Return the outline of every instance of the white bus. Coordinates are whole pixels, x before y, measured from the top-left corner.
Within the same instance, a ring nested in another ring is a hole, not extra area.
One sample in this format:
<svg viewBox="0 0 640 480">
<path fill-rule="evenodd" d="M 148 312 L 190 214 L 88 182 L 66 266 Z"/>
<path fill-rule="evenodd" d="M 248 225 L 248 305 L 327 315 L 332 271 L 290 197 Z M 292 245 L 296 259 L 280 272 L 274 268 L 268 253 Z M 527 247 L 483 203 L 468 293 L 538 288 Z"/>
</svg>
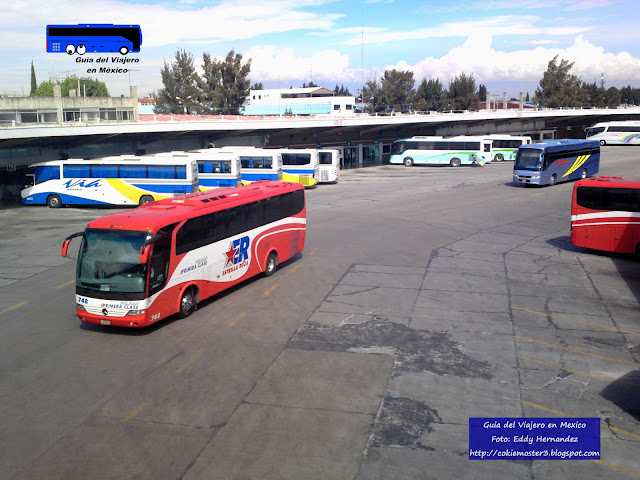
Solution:
<svg viewBox="0 0 640 480">
<path fill-rule="evenodd" d="M 340 152 L 335 149 L 318 149 L 319 169 L 319 183 L 333 183 L 337 182 L 340 175 Z"/>
<path fill-rule="evenodd" d="M 586 138 L 599 141 L 601 146 L 608 145 L 640 145 L 640 121 L 612 121 L 610 122 L 598 123 L 586 129 Z"/>
<path fill-rule="evenodd" d="M 520 146 L 533 143 L 531 137 L 527 136 L 515 136 L 503 134 L 492 134 L 485 137 L 493 142 L 492 147 L 492 151 L 493 161 L 500 162 L 504 160 L 515 160 L 517 152 Z"/>
<path fill-rule="evenodd" d="M 283 180 L 282 158 L 278 149 L 270 149 L 251 147 L 223 147 L 219 150 L 231 152 L 239 158 L 241 169 L 241 179 L 243 184 L 248 184 L 256 181 L 267 180 Z"/>
<path fill-rule="evenodd" d="M 392 144 L 390 164 L 403 164 L 408 167 L 414 165 L 449 165 L 456 168 L 462 165 L 483 165 L 491 160 L 491 149 L 492 141 L 481 137 L 457 137 L 425 136 L 415 136 L 410 138 L 397 140 Z"/>
<path fill-rule="evenodd" d="M 176 158 L 163 158 L 127 156 L 126 155 L 92 160 L 76 159 L 59 160 L 32 164 L 27 171 L 27 179 L 31 182 L 21 191 L 22 203 L 30 205 L 45 204 L 52 208 L 57 208 L 63 205 L 140 205 L 153 201 L 177 196 L 198 191 L 198 169 L 195 160 Z"/>
<path fill-rule="evenodd" d="M 210 148 L 212 149 L 202 149 L 184 152 L 185 151 L 175 151 L 157 154 L 156 157 L 165 157 L 192 159 L 196 161 L 198 166 L 198 174 L 200 191 L 206 191 L 214 188 L 227 187 L 234 187 L 242 185 L 240 166 L 240 159 L 234 152 Z"/>
<path fill-rule="evenodd" d="M 306 187 L 317 185 L 319 178 L 319 164 L 318 151 L 315 149 L 280 149 L 280 152 L 282 160 L 283 180 L 301 184 Z"/>
</svg>

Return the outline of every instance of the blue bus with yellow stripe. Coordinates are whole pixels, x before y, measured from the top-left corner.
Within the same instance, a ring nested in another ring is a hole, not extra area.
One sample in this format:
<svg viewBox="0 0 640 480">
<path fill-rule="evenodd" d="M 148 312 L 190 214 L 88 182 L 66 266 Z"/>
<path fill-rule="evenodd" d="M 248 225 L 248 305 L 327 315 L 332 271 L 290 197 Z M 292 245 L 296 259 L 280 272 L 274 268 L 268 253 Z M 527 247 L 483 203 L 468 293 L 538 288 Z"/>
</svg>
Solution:
<svg viewBox="0 0 640 480">
<path fill-rule="evenodd" d="M 318 184 L 319 180 L 319 162 L 318 149 L 284 149 L 280 150 L 282 160 L 283 180 L 288 182 L 299 183 L 306 187 L 314 186 Z"/>
<path fill-rule="evenodd" d="M 600 143 L 596 140 L 561 139 L 520 146 L 518 150 L 515 161 L 513 175 L 513 180 L 515 184 L 552 185 L 561 182 L 585 178 L 595 175 L 599 172 L 600 152 Z"/>
<path fill-rule="evenodd" d="M 197 162 L 192 159 L 170 157 L 164 158 L 149 156 L 118 156 L 92 160 L 78 159 L 59 160 L 37 163 L 29 166 L 26 174 L 29 184 L 21 191 L 22 203 L 29 205 L 47 205 L 53 209 L 66 205 L 141 205 L 152 201 L 170 198 L 198 191 L 199 187 Z"/>
</svg>

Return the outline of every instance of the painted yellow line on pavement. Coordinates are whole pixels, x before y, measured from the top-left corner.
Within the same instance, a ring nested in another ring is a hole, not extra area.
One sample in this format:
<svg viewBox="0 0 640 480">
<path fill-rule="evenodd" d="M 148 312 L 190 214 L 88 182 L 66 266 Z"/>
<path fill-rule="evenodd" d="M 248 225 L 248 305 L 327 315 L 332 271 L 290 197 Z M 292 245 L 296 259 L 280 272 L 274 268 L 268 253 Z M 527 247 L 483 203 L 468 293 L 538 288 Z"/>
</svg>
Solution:
<svg viewBox="0 0 640 480">
<path fill-rule="evenodd" d="M 203 354 L 206 349 L 202 347 L 193 355 L 180 367 L 176 370 L 176 374 L 180 374 L 189 366 Z"/>
<path fill-rule="evenodd" d="M 75 280 L 73 280 L 68 282 L 67 282 L 56 287 L 58 289 L 59 289 L 63 288 L 67 286 L 75 283 Z"/>
<path fill-rule="evenodd" d="M 25 301 L 20 303 L 6 309 L 0 312 L 0 315 L 16 309 L 29 303 L 28 301 Z"/>
<path fill-rule="evenodd" d="M 537 404 L 523 400 L 521 403 L 532 407 L 538 409 L 551 413 L 557 414 L 557 415 L 575 418 L 577 416 L 568 414 L 564 412 L 559 411 Z M 611 430 L 622 435 L 632 438 L 640 440 L 640 435 L 617 428 L 607 424 L 603 422 L 600 423 L 601 428 Z"/>
<path fill-rule="evenodd" d="M 266 297 L 270 295 L 279 285 L 280 284 L 276 284 L 269 289 L 263 293 L 263 297 Z"/>
<path fill-rule="evenodd" d="M 310 257 L 311 256 L 312 256 L 317 252 L 318 248 L 313 249 L 311 252 L 309 252 Z"/>
<path fill-rule="evenodd" d="M 640 471 L 637 471 L 629 469 L 625 467 L 624 467 L 601 460 L 592 460 L 592 462 L 600 464 L 604 466 L 636 476 L 640 477 Z"/>
<path fill-rule="evenodd" d="M 288 274 L 292 274 L 293 273 L 301 267 L 302 265 L 298 263 L 299 264 L 294 265 L 292 268 L 287 271 Z"/>
<path fill-rule="evenodd" d="M 531 358 L 522 356 L 518 356 L 517 358 L 553 368 L 573 373 L 608 382 L 615 382 L 618 380 L 616 378 L 598 375 L 576 370 L 546 362 Z M 635 385 L 630 383 L 620 382 L 616 382 L 622 385 L 626 385 L 632 388 L 640 388 L 640 385 Z"/>
<path fill-rule="evenodd" d="M 246 312 L 242 312 L 242 313 L 238 315 L 235 319 L 228 324 L 229 327 L 232 327 L 236 325 L 240 320 L 246 316 Z"/>
<path fill-rule="evenodd" d="M 551 347 L 569 351 L 580 354 L 597 358 L 618 363 L 629 365 L 636 367 L 640 367 L 640 365 L 635 363 L 604 356 L 567 347 L 562 346 L 558 344 L 554 344 L 538 340 L 532 339 L 527 337 L 515 336 L 516 340 L 517 339 L 528 341 L 540 344 Z"/>
<path fill-rule="evenodd" d="M 537 196 L 542 195 L 546 192 L 542 192 L 534 194 L 531 196 Z"/>
<path fill-rule="evenodd" d="M 450 210 L 446 210 L 439 212 L 442 213 L 451 213 L 456 211 L 458 209 L 448 209 Z"/>
<path fill-rule="evenodd" d="M 107 435 L 107 439 L 109 439 L 123 427 L 125 423 L 131 420 L 137 416 L 147 404 L 146 402 L 142 402 L 142 403 L 138 405 L 135 409 L 130 412 L 128 416 L 120 420 L 117 425 L 116 425 L 109 431 Z"/>
<path fill-rule="evenodd" d="M 528 309 L 519 307 L 510 307 L 515 310 L 523 311 L 540 315 L 566 320 L 572 322 L 577 323 L 588 326 L 595 327 L 610 331 L 627 334 L 640 336 L 640 332 L 630 331 L 631 330 L 620 329 L 613 327 L 605 326 L 594 323 L 582 321 L 561 315 L 550 314 L 543 312 Z"/>
</svg>

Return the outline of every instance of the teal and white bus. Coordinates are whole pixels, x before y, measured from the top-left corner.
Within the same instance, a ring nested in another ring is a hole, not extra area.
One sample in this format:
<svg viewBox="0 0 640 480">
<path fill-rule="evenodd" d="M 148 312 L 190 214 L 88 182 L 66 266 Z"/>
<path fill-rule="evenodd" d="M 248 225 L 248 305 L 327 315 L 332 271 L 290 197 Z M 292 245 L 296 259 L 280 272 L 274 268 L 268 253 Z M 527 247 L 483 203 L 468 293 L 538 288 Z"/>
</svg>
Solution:
<svg viewBox="0 0 640 480">
<path fill-rule="evenodd" d="M 197 163 L 193 160 L 173 157 L 159 158 L 152 156 L 128 156 L 124 155 L 91 160 L 79 159 L 58 160 L 38 163 L 29 166 L 26 174 L 29 184 L 21 191 L 22 203 L 29 205 L 47 205 L 51 208 L 56 208 L 66 205 L 140 205 L 153 201 L 182 195 L 198 191 L 199 187 Z"/>
<path fill-rule="evenodd" d="M 493 142 L 492 149 L 493 161 L 500 162 L 504 160 L 514 161 L 518 150 L 523 145 L 527 145 L 532 143 L 531 137 L 527 136 L 515 136 L 503 134 L 492 134 L 485 137 Z"/>
<path fill-rule="evenodd" d="M 397 140 L 392 144 L 390 164 L 402 164 L 408 167 L 415 165 L 448 165 L 454 167 L 458 167 L 462 165 L 481 165 L 491 161 L 491 149 L 492 141 L 481 137 L 474 137 L 470 136 L 462 137 L 416 136 L 410 138 Z"/>
</svg>

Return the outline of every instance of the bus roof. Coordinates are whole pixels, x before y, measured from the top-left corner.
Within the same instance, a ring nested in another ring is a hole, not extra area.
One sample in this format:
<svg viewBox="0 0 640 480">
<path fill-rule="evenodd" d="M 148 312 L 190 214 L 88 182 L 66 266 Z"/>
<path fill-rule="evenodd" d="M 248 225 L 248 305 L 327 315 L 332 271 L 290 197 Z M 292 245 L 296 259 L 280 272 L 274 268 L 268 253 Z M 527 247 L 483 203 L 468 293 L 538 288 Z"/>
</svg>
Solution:
<svg viewBox="0 0 640 480">
<path fill-rule="evenodd" d="M 562 139 L 558 140 L 547 140 L 543 142 L 523 145 L 519 148 L 524 149 L 541 149 L 545 150 L 550 149 L 560 149 L 558 150 L 568 149 L 579 146 L 588 148 L 591 147 L 598 147 L 599 149 L 600 144 L 598 140 L 570 139 Z"/>
<path fill-rule="evenodd" d="M 607 176 L 601 176 L 597 177 L 592 177 L 580 180 L 576 183 L 576 187 L 581 186 L 605 187 L 624 188 L 633 188 L 640 189 L 640 180 L 626 179 L 621 177 Z"/>
<path fill-rule="evenodd" d="M 235 187 L 225 187 L 156 201 L 131 209 L 106 215 L 90 222 L 86 228 L 99 229 L 110 229 L 157 232 L 162 227 L 204 214 L 211 213 L 247 203 L 256 199 L 264 198 L 305 188 L 301 184 L 281 181 L 260 181 L 245 186 Z"/>
</svg>

